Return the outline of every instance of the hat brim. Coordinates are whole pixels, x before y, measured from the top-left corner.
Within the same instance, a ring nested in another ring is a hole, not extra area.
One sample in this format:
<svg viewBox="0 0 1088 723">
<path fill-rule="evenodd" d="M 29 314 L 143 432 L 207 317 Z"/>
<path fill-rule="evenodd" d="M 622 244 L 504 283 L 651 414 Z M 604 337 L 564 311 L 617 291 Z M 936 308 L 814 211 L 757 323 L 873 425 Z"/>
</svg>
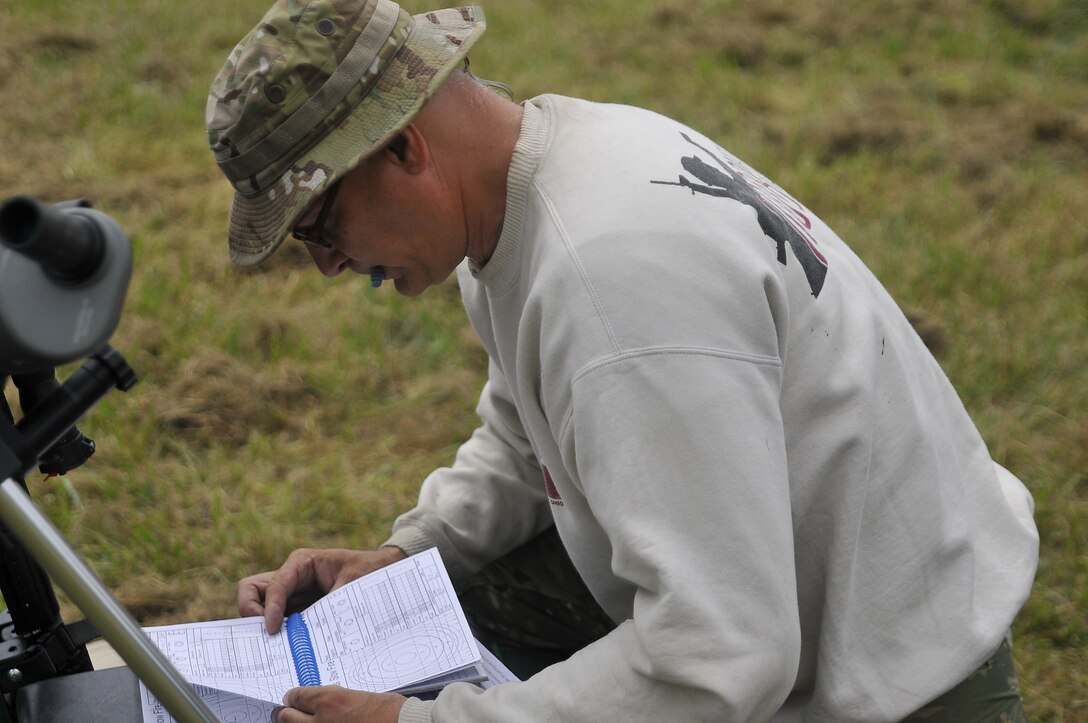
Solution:
<svg viewBox="0 0 1088 723">
<path fill-rule="evenodd" d="M 236 192 L 230 214 L 228 237 L 230 256 L 234 264 L 253 267 L 268 258 L 284 240 L 297 219 L 327 187 L 391 140 L 413 120 L 423 106 L 459 65 L 486 27 L 483 11 L 478 6 L 442 10 L 413 16 L 411 30 L 405 44 L 381 74 L 375 86 L 340 124 L 306 152 L 265 192 L 248 198 Z"/>
</svg>

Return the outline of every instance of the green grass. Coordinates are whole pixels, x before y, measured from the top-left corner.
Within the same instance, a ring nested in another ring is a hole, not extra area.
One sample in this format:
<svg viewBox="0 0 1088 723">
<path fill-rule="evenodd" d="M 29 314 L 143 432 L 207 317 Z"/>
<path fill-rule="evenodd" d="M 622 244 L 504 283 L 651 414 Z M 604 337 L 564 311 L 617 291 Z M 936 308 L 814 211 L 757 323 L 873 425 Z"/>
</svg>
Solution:
<svg viewBox="0 0 1088 723">
<path fill-rule="evenodd" d="M 327 280 L 314 271 L 299 248 L 280 251 L 267 269 L 249 273 L 232 268 L 223 247 L 230 193 L 206 148 L 202 119 L 208 85 L 230 49 L 264 12 L 268 1 L 39 0 L 0 4 L 0 198 L 24 192 L 52 202 L 84 195 L 130 233 L 137 261 L 122 323 L 113 341 L 142 376 L 136 389 L 107 396 L 81 425 L 100 447 L 94 459 L 62 480 L 30 480 L 34 497 L 124 603 L 146 624 L 234 615 L 235 580 L 275 565 L 295 546 L 370 546 L 382 541 L 395 514 L 413 504 L 419 481 L 469 434 L 486 358 L 463 318 L 452 282 L 413 300 L 367 288 L 366 279 Z M 1037 584 L 1015 625 L 1017 665 L 1033 721 L 1088 720 L 1088 388 L 1082 371 L 1088 351 L 1088 8 L 1084 0 L 811 0 L 600 0 L 596 2 L 505 0 L 487 6 L 490 30 L 473 55 L 474 70 L 511 84 L 521 97 L 552 92 L 647 106 L 700 128 L 792 191 L 842 235 L 941 344 L 939 357 L 998 460 L 1023 478 L 1035 496 L 1042 548 Z"/>
</svg>

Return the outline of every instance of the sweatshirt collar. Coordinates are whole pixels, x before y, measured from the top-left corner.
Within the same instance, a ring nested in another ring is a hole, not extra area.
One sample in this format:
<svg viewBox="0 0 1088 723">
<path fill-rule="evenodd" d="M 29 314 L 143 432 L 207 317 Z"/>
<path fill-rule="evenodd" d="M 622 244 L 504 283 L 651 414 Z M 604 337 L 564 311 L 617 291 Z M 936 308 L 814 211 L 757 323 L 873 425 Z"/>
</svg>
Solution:
<svg viewBox="0 0 1088 723">
<path fill-rule="evenodd" d="M 502 230 L 494 252 L 486 264 L 481 267 L 473 263 L 469 263 L 469 269 L 475 278 L 495 293 L 501 292 L 517 279 L 527 202 L 533 176 L 550 140 L 550 106 L 545 96 L 525 101 L 522 105 L 524 110 L 521 126 L 508 171 L 505 215 Z"/>
</svg>

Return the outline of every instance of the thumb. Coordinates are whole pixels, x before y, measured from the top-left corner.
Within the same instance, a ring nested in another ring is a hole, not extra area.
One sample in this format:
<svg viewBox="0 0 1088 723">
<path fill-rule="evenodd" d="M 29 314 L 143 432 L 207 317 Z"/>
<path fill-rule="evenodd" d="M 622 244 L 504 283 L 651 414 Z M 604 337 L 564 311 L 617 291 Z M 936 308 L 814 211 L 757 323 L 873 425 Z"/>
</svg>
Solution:
<svg viewBox="0 0 1088 723">
<path fill-rule="evenodd" d="M 283 701 L 284 706 L 306 713 L 315 714 L 317 702 L 321 694 L 322 688 L 318 686 L 310 686 L 306 687 L 298 687 L 290 689 L 284 694 Z"/>
</svg>

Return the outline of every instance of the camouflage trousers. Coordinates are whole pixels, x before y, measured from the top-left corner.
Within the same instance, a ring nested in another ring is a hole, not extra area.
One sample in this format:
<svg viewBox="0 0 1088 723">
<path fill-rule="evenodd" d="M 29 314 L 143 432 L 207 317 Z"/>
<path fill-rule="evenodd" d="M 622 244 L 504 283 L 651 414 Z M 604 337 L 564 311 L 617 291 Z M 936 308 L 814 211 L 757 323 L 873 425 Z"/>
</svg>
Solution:
<svg viewBox="0 0 1088 723">
<path fill-rule="evenodd" d="M 477 638 L 522 679 L 564 659 L 617 627 L 594 600 L 570 560 L 554 528 L 548 530 L 488 566 L 457 588 L 466 616 Z M 904 723 L 1026 723 L 1011 653 L 1011 639 L 1007 637 L 989 660 L 965 680 L 906 718 Z"/>
<path fill-rule="evenodd" d="M 547 666 L 566 659 L 575 652 L 607 634 L 616 626 L 590 594 L 566 552 L 555 529 L 551 528 L 486 567 L 457 589 L 468 621 L 478 639 L 523 680 Z"/>
<path fill-rule="evenodd" d="M 990 658 L 965 680 L 906 718 L 903 723 L 1027 723 L 1027 717 L 1023 708 L 1011 648 L 1011 635 L 1007 635 Z"/>
</svg>

